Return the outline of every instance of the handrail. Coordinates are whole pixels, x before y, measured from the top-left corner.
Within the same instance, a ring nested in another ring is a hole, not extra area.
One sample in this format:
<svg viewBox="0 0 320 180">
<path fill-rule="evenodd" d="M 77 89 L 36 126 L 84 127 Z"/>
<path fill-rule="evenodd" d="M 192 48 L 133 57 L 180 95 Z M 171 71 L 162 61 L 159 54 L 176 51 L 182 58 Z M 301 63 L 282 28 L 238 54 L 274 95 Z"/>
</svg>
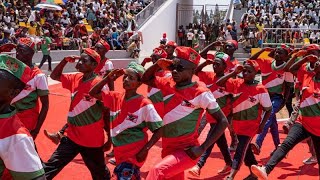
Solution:
<svg viewBox="0 0 320 180">
<path fill-rule="evenodd" d="M 229 8 L 228 8 L 224 21 L 226 21 L 228 19 L 232 19 L 231 15 L 232 16 L 233 16 L 233 12 L 234 8 L 233 0 L 230 0 Z"/>
<path fill-rule="evenodd" d="M 168 0 L 155 0 L 150 3 L 141 11 L 136 15 L 135 16 L 135 20 L 138 26 L 138 30 L 139 29 L 144 25 L 147 20 L 151 18 L 152 15 L 158 11 L 158 9 Z"/>
</svg>

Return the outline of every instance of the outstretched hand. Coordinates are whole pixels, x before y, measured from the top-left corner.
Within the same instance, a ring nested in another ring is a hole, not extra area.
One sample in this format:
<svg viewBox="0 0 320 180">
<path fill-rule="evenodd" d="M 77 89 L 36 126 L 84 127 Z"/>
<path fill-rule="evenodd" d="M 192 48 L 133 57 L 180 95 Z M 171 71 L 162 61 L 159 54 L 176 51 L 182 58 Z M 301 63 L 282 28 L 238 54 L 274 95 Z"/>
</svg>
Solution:
<svg viewBox="0 0 320 180">
<path fill-rule="evenodd" d="M 112 80 L 115 80 L 121 76 L 125 73 L 124 69 L 115 69 L 109 73 L 107 77 L 108 77 Z"/>
<path fill-rule="evenodd" d="M 168 59 L 160 58 L 162 59 L 160 59 L 156 62 L 158 66 L 164 70 L 168 70 L 169 66 L 173 64 L 173 61 Z"/>
<path fill-rule="evenodd" d="M 236 66 L 233 72 L 236 74 L 238 74 L 242 72 L 244 68 L 242 65 L 237 65 L 239 66 Z"/>
<path fill-rule="evenodd" d="M 81 59 L 80 58 L 79 56 L 70 55 L 72 56 L 68 56 L 63 59 L 70 63 L 74 63 L 77 59 Z"/>
</svg>

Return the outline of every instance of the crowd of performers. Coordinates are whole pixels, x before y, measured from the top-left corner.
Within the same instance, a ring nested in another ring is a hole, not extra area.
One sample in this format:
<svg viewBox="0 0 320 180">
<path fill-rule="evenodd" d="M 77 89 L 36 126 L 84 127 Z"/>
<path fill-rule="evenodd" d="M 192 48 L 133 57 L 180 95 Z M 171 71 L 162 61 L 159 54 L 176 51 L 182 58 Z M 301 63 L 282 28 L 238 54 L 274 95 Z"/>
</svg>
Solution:
<svg viewBox="0 0 320 180">
<path fill-rule="evenodd" d="M 320 62 L 319 58 L 320 48 L 317 44 L 306 45 L 301 50 L 285 45 L 274 48 L 264 48 L 241 64 L 233 55 L 238 46 L 237 41 L 214 42 L 199 53 L 189 47 L 178 46 L 175 42 L 171 41 L 154 49 L 153 54 L 140 64 L 132 62 L 124 69 L 114 69 L 111 61 L 105 57 L 110 48 L 109 44 L 103 40 L 98 41 L 92 49 L 84 49 L 81 56 L 67 56 L 52 70 L 51 78 L 61 82 L 63 87 L 71 92 L 71 101 L 66 123 L 58 133 L 45 132 L 46 136 L 58 145 L 49 160 L 42 161 L 37 152 L 34 142 L 45 119 L 49 108 L 49 89 L 45 74 L 37 67 L 32 64 L 35 43 L 29 38 L 21 38 L 16 46 L 9 46 L 16 49 L 16 59 L 6 55 L 0 55 L 0 145 L 0 178 L 5 179 L 52 179 L 70 162 L 80 153 L 94 180 L 111 179 L 140 179 L 140 170 L 146 159 L 148 152 L 157 141 L 162 137 L 162 160 L 150 168 L 146 180 L 168 179 L 183 180 L 185 170 L 195 176 L 199 175 L 216 142 L 224 158 L 225 166 L 217 173 L 225 174 L 227 180 L 233 180 L 243 163 L 250 169 L 250 174 L 244 179 L 268 179 L 268 175 L 296 144 L 308 138 L 313 159 L 319 164 L 320 158 L 320 105 Z M 263 141 L 269 129 L 274 143 L 274 150 L 269 161 L 264 166 L 258 166 L 255 156 L 263 147 Z M 291 112 L 291 117 L 283 128 L 289 133 L 284 141 L 280 142 L 276 114 L 286 105 Z M 104 152 L 113 148 L 116 166 L 113 173 L 110 173 L 105 163 Z M 210 123 L 210 129 L 204 142 L 200 143 L 198 137 L 206 123 Z M 74 63 L 78 73 L 69 74 L 63 73 L 63 69 L 69 63 Z M 123 91 L 116 90 L 113 83 L 119 76 L 123 78 Z M 147 98 L 136 91 L 143 84 L 149 85 Z M 233 139 L 229 147 L 224 132 L 227 127 Z M 205 66 L 212 66 L 213 72 L 202 71 Z M 215 46 L 224 46 L 219 52 L 211 51 Z M 269 58 L 262 58 L 262 53 L 267 53 Z M 148 69 L 143 68 L 148 63 L 153 63 Z M 148 138 L 147 130 L 151 131 L 152 137 Z M 234 157 L 230 156 L 230 151 L 235 151 Z M 207 60 L 200 64 L 201 57 Z M 292 98 L 296 102 L 292 109 Z M 262 82 L 256 80 L 261 76 Z M 105 143 L 105 132 L 108 136 Z"/>
</svg>

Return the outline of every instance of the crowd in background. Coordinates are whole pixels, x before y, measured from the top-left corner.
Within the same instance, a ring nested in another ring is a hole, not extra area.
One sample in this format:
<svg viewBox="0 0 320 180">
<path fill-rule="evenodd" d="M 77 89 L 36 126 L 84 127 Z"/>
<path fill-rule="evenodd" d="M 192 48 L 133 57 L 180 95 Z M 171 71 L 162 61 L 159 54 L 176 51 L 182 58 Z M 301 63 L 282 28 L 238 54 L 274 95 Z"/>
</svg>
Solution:
<svg viewBox="0 0 320 180">
<path fill-rule="evenodd" d="M 111 46 L 111 49 L 126 49 L 130 42 L 129 37 L 136 31 L 138 26 L 133 17 L 142 10 L 151 1 L 141 0 L 123 0 L 121 1 L 109 0 L 102 2 L 95 0 L 89 3 L 82 0 L 67 1 L 65 4 L 61 5 L 62 10 L 37 9 L 34 2 L 24 1 L 6 0 L 0 3 L 0 45 L 7 43 L 17 43 L 18 39 L 22 37 L 33 37 L 37 43 L 41 44 L 45 37 L 49 37 L 51 41 L 50 49 L 79 49 L 92 46 L 101 38 L 105 39 Z"/>
<path fill-rule="evenodd" d="M 240 27 L 242 34 L 241 39 L 246 40 L 246 45 L 253 47 L 261 47 L 262 43 L 301 43 L 305 41 L 310 41 L 310 43 L 318 43 L 320 38 L 319 25 L 319 17 L 320 5 L 319 1 L 313 0 L 299 1 L 277 0 L 249 0 L 247 3 L 248 11 L 241 17 Z M 278 28 L 276 29 L 266 29 L 268 28 Z M 278 29 L 280 28 L 286 28 L 284 29 Z"/>
</svg>

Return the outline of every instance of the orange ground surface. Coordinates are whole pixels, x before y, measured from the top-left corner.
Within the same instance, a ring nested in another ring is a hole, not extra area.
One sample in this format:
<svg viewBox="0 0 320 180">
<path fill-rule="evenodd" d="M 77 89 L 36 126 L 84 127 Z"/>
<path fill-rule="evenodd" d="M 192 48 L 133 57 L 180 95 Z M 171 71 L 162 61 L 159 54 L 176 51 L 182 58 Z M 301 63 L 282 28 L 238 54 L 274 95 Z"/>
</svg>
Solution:
<svg viewBox="0 0 320 180">
<path fill-rule="evenodd" d="M 305 165 L 301 162 L 310 156 L 307 145 L 305 142 L 296 146 L 289 154 L 288 158 L 284 159 L 275 169 L 269 177 L 269 179 L 282 179 L 295 180 L 299 179 L 304 180 L 314 180 L 318 179 L 318 165 Z M 66 90 L 62 88 L 60 84 L 50 86 L 50 108 L 48 116 L 42 128 L 51 131 L 57 131 L 65 124 L 70 100 L 70 93 Z M 90 174 L 83 162 L 81 156 L 78 156 L 62 170 L 55 179 L 60 180 L 87 180 L 91 179 Z M 200 178 L 193 177 L 186 173 L 186 179 L 225 179 L 224 176 L 218 176 L 217 171 L 224 166 L 224 164 L 221 153 L 219 153 L 219 149 L 215 147 L 205 166 L 202 170 Z M 45 162 L 51 155 L 57 146 L 46 138 L 41 131 L 36 140 L 37 147 L 41 157 Z M 141 170 L 142 177 L 145 178 L 150 168 L 160 160 L 161 142 L 159 142 L 151 149 L 145 164 Z M 270 135 L 268 135 L 264 143 L 261 155 L 256 157 L 259 163 L 266 163 L 269 157 L 270 152 L 274 149 L 272 140 Z M 237 179 L 242 179 L 249 174 L 248 168 L 243 165 L 240 170 L 236 178 Z M 209 129 L 207 125 L 200 137 L 200 141 L 204 140 Z M 116 90 L 120 90 L 122 86 L 120 78 L 116 83 Z M 146 94 L 146 86 L 142 86 L 139 91 L 143 94 Z M 113 171 L 114 165 L 108 164 L 110 171 Z M 226 132 L 229 144 L 231 139 L 227 130 Z M 281 133 L 281 140 L 285 139 L 285 135 Z M 281 123 L 278 128 L 281 129 Z"/>
</svg>

